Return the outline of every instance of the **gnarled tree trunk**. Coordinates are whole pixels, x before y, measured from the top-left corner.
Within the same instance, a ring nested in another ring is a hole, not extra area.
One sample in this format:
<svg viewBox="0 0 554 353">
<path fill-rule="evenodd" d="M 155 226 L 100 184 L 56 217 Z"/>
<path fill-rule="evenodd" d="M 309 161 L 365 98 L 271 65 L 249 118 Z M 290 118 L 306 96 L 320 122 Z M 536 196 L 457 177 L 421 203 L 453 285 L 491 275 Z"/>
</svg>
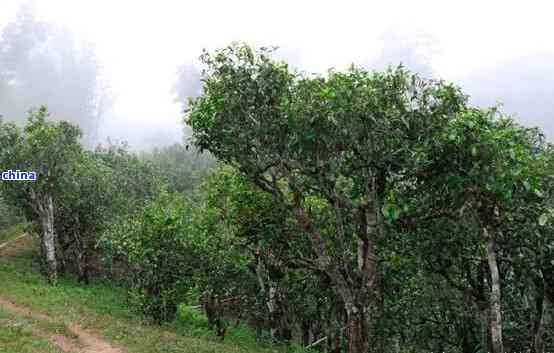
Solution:
<svg viewBox="0 0 554 353">
<path fill-rule="evenodd" d="M 265 301 L 265 305 L 267 309 L 270 334 L 272 338 L 277 341 L 290 341 L 292 337 L 292 331 L 290 327 L 288 314 L 286 293 L 284 293 L 282 287 L 279 282 L 281 275 L 279 270 L 267 265 L 258 254 L 257 259 L 256 274 L 260 291 Z"/>
<path fill-rule="evenodd" d="M 348 326 L 347 330 L 348 344 L 348 353 L 364 353 L 368 352 L 369 344 L 366 319 L 364 312 L 359 308 L 355 306 L 351 306 L 347 311 Z"/>
<path fill-rule="evenodd" d="M 317 257 L 317 264 L 320 270 L 328 276 L 331 282 L 334 294 L 342 301 L 346 315 L 347 323 L 346 336 L 348 344 L 348 353 L 366 353 L 368 349 L 371 335 L 369 331 L 371 327 L 367 313 L 375 296 L 375 282 L 377 271 L 376 239 L 382 230 L 380 226 L 380 207 L 377 190 L 377 178 L 373 176 L 367 186 L 367 195 L 366 202 L 354 206 L 348 205 L 333 191 L 327 196 L 335 215 L 336 237 L 336 245 L 338 249 L 334 255 L 329 251 L 327 243 L 319 229 L 314 223 L 302 205 L 302 197 L 299 191 L 294 189 L 293 208 L 294 214 L 298 222 L 305 232 L 309 234 L 313 249 Z M 356 238 L 355 249 L 350 248 L 352 241 L 352 235 Z M 351 254 L 354 249 L 357 258 L 352 259 L 346 254 Z M 357 226 L 353 232 L 349 222 L 354 222 Z M 290 185 L 296 185 L 294 178 L 290 176 Z"/>
<path fill-rule="evenodd" d="M 54 229 L 54 209 L 52 196 L 48 193 L 37 193 L 34 189 L 30 189 L 30 193 L 31 205 L 33 209 L 38 216 L 40 224 L 41 230 L 40 238 L 41 242 L 41 250 L 47 276 L 49 283 L 53 285 L 57 284 L 58 274 L 56 250 L 56 235 Z"/>
</svg>

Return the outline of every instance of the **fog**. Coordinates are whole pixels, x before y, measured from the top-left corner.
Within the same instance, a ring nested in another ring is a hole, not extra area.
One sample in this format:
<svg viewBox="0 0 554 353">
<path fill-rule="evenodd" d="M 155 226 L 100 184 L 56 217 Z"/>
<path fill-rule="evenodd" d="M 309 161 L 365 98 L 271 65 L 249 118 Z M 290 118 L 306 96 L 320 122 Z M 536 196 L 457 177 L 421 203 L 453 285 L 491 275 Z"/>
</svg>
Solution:
<svg viewBox="0 0 554 353">
<path fill-rule="evenodd" d="M 69 120 L 79 125 L 84 133 L 83 140 L 85 144 L 90 145 L 96 142 L 103 115 L 110 109 L 111 100 L 102 79 L 93 48 L 87 42 L 76 42 L 71 32 L 48 23 L 37 21 L 30 6 L 24 5 L 18 11 L 15 21 L 5 26 L 0 43 L 0 114 L 7 120 L 23 123 L 29 109 L 36 109 L 41 105 L 47 105 L 53 118 Z"/>
<path fill-rule="evenodd" d="M 530 55 L 510 60 L 494 68 L 477 72 L 460 80 L 461 86 L 470 94 L 472 103 L 481 106 L 490 106 L 502 103 L 501 110 L 512 115 L 521 124 L 531 127 L 541 127 L 550 141 L 554 138 L 554 54 L 547 52 L 538 52 Z"/>
<path fill-rule="evenodd" d="M 415 33 L 398 28 L 396 29 L 390 29 L 378 38 L 382 43 L 382 49 L 377 57 L 361 65 L 370 70 L 383 70 L 390 66 L 402 65 L 411 71 L 416 72 L 423 77 L 428 78 L 433 78 L 439 74 L 432 68 L 432 57 L 440 50 L 438 42 L 435 38 L 426 33 Z"/>
<path fill-rule="evenodd" d="M 381 70 L 390 65 L 402 64 L 428 78 L 446 79 L 462 86 L 473 104 L 488 106 L 503 102 L 503 110 L 527 126 L 541 126 L 550 138 L 554 137 L 554 125 L 551 121 L 554 109 L 551 99 L 554 93 L 554 43 L 549 39 L 554 27 L 548 20 L 549 8 L 534 6 L 517 7 L 503 2 L 477 7 L 478 2 L 469 2 L 455 10 L 439 2 L 424 8 L 400 1 L 371 6 L 353 1 L 341 6 L 321 3 L 300 3 L 287 1 L 265 7 L 250 1 L 238 2 L 234 5 L 215 1 L 192 2 L 187 6 L 168 2 L 86 1 L 53 0 L 43 1 L 2 0 L 0 8 L 0 113 L 4 119 L 22 123 L 29 109 L 46 103 L 55 119 L 67 119 L 80 125 L 84 132 L 83 140 L 89 147 L 109 140 L 128 141 L 133 149 L 142 150 L 183 141 L 190 133 L 182 122 L 188 98 L 201 93 L 199 56 L 203 47 L 213 51 L 235 40 L 244 41 L 256 46 L 279 46 L 274 58 L 288 61 L 290 66 L 308 73 L 323 72 L 329 68 L 343 69 L 353 63 L 372 70 Z M 520 23 L 518 28 L 505 23 Z"/>
<path fill-rule="evenodd" d="M 542 50 L 522 56 L 510 58 L 494 66 L 476 70 L 464 76 L 459 77 L 454 81 L 469 97 L 469 103 L 476 106 L 487 107 L 498 106 L 502 112 L 511 116 L 519 123 L 528 127 L 540 127 L 550 141 L 554 138 L 554 56 L 552 52 Z M 432 58 L 442 51 L 441 46 L 437 39 L 426 33 L 403 33 L 397 30 L 390 30 L 381 37 L 383 44 L 383 49 L 378 57 L 362 65 L 368 69 L 381 70 L 390 65 L 401 65 L 428 78 L 441 78 L 440 72 L 436 71 L 432 66 Z"/>
</svg>

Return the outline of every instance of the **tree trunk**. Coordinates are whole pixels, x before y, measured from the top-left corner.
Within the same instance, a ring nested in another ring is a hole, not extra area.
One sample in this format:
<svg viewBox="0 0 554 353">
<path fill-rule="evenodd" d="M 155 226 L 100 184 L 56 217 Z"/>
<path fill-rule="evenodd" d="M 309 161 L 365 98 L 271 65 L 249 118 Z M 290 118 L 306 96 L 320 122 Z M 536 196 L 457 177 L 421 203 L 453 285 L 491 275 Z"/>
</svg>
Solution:
<svg viewBox="0 0 554 353">
<path fill-rule="evenodd" d="M 479 339 L 481 351 L 490 352 L 492 349 L 490 344 L 489 333 L 489 311 L 490 307 L 487 292 L 488 285 L 487 280 L 488 266 L 486 261 L 482 261 L 478 264 L 476 281 L 473 281 L 471 276 L 468 271 L 468 279 L 471 283 L 474 302 L 478 313 L 477 321 L 479 322 Z"/>
<path fill-rule="evenodd" d="M 334 294 L 343 303 L 347 318 L 347 328 L 346 333 L 348 353 L 367 353 L 370 337 L 367 311 L 375 295 L 375 282 L 377 271 L 376 241 L 381 230 L 379 201 L 377 197 L 376 179 L 374 176 L 368 186 L 368 194 L 367 203 L 359 206 L 355 209 L 351 209 L 344 205 L 335 193 L 330 196 L 336 219 L 338 255 L 331 255 L 325 240 L 320 231 L 301 204 L 301 197 L 299 193 L 294 194 L 294 213 L 299 224 L 311 237 L 312 246 L 317 258 L 318 267 L 330 278 Z M 346 249 L 347 242 L 346 225 L 349 221 L 343 215 L 355 212 L 357 225 L 356 234 L 357 238 L 356 249 Z M 352 252 L 352 250 L 356 251 L 356 259 L 352 261 L 344 255 Z"/>
<path fill-rule="evenodd" d="M 44 199 L 44 203 L 41 208 L 40 217 L 42 232 L 42 236 L 41 238 L 42 244 L 45 254 L 47 277 L 50 284 L 55 285 L 57 282 L 58 273 L 57 269 L 56 246 L 56 239 L 54 229 L 54 218 L 52 197 L 48 194 Z"/>
<path fill-rule="evenodd" d="M 211 293 L 206 293 L 203 295 L 206 295 L 202 299 L 202 304 L 204 308 L 208 322 L 208 329 L 213 330 L 215 326 L 217 318 L 217 306 L 215 302 L 215 296 Z"/>
<path fill-rule="evenodd" d="M 463 334 L 462 343 L 462 352 L 465 353 L 472 353 L 476 350 L 474 350 L 474 345 L 473 347 L 471 337 L 469 331 L 465 331 Z"/>
<path fill-rule="evenodd" d="M 478 340 L 475 329 L 475 318 L 473 310 L 469 310 L 464 312 L 463 319 L 458 336 L 462 338 L 462 353 L 472 353 L 476 351 Z M 474 302 L 474 298 L 472 295 L 471 288 L 465 288 L 463 295 L 463 304 L 465 308 L 472 308 Z M 472 277 L 470 281 L 470 286 L 474 286 L 475 284 Z M 470 276 L 466 271 L 466 278 Z"/>
<path fill-rule="evenodd" d="M 75 216 L 75 228 L 73 232 L 75 243 L 75 250 L 76 264 L 78 276 L 78 282 L 84 282 L 87 286 L 89 283 L 89 271 L 87 245 L 80 232 L 80 225 L 79 218 Z"/>
<path fill-rule="evenodd" d="M 496 247 L 495 234 L 490 234 L 487 228 L 485 226 L 483 230 L 485 238 L 487 242 L 487 254 L 488 262 L 491 278 L 490 316 L 491 343 L 492 345 L 493 353 L 504 353 L 502 330 L 501 296 L 501 287 L 500 278 L 496 254 Z"/>
<path fill-rule="evenodd" d="M 262 295 L 265 302 L 265 306 L 267 310 L 267 319 L 269 326 L 270 334 L 271 338 L 277 341 L 289 341 L 292 337 L 292 331 L 289 324 L 286 293 L 284 293 L 278 279 L 283 276 L 277 272 L 281 271 L 267 265 L 259 255 L 260 249 L 258 246 L 256 273 L 261 296 Z"/>
<path fill-rule="evenodd" d="M 307 320 L 303 320 L 301 324 L 302 338 L 302 345 L 305 347 L 311 344 L 313 340 L 311 333 L 311 322 Z"/>
<path fill-rule="evenodd" d="M 377 260 L 375 242 L 379 232 L 380 210 L 376 196 L 375 185 L 370 185 L 370 201 L 368 206 L 365 210 L 361 209 L 359 214 L 361 227 L 359 233 L 359 237 L 357 249 L 357 273 L 354 274 L 353 278 L 359 278 L 359 288 L 351 289 L 353 302 L 346 297 L 343 298 L 347 315 L 347 323 L 348 353 L 366 353 L 369 347 L 370 331 L 371 326 L 367 314 L 371 303 L 375 296 L 375 281 L 377 270 Z"/>
<path fill-rule="evenodd" d="M 401 340 L 401 336 L 399 335 L 395 335 L 393 339 L 394 351 L 396 353 L 401 353 L 401 343 L 400 345 Z"/>
<path fill-rule="evenodd" d="M 267 305 L 269 312 L 270 334 L 272 338 L 277 341 L 289 341 L 292 337 L 292 333 L 289 327 L 288 323 L 286 310 L 283 295 L 277 283 L 270 279 L 269 282 L 269 287 L 267 301 Z"/>
<path fill-rule="evenodd" d="M 348 324 L 347 330 L 348 346 L 348 353 L 366 353 L 369 347 L 369 343 L 367 330 L 367 326 L 365 320 L 365 316 L 361 310 L 357 306 L 353 306 L 347 310 L 347 314 Z"/>
<path fill-rule="evenodd" d="M 332 335 L 331 333 L 331 329 L 330 332 L 329 337 L 333 337 L 335 339 L 331 340 L 328 340 L 329 345 L 328 346 L 328 351 L 331 353 L 341 353 L 342 351 L 342 331 L 339 325 L 336 325 L 337 326 L 333 328 L 334 332 Z"/>
<path fill-rule="evenodd" d="M 540 315 L 540 319 L 534 336 L 534 340 L 533 345 L 535 353 L 541 353 L 545 352 L 545 347 L 544 336 L 546 331 L 546 327 L 550 324 L 550 302 L 548 296 L 544 295 L 542 302 L 542 309 L 539 314 Z"/>
<path fill-rule="evenodd" d="M 58 271 L 56 251 L 56 235 L 54 229 L 54 208 L 52 196 L 48 193 L 41 192 L 31 188 L 29 190 L 30 205 L 35 213 L 38 217 L 41 229 L 40 242 L 42 261 L 41 261 L 44 265 L 47 278 L 50 284 L 57 285 Z"/>
<path fill-rule="evenodd" d="M 479 304 L 479 312 L 480 330 L 480 334 L 481 350 L 489 352 L 490 351 L 489 336 L 489 309 Z"/>
</svg>

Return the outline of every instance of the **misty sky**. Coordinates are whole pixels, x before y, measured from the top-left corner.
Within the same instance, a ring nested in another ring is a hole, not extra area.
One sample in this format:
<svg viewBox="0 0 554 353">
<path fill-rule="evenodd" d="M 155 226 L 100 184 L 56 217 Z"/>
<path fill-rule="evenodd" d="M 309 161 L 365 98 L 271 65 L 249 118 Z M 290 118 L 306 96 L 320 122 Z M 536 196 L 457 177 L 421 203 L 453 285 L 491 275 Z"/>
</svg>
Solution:
<svg viewBox="0 0 554 353">
<path fill-rule="evenodd" d="M 517 115 L 519 120 L 528 125 L 542 126 L 550 137 L 554 136 L 554 51 L 554 4 L 547 1 L 317 1 L 182 1 L 160 0 L 155 1 L 99 0 L 35 0 L 37 19 L 66 27 L 94 46 L 104 75 L 109 83 L 115 102 L 105 119 L 102 134 L 129 141 L 134 146 L 176 142 L 182 139 L 181 106 L 173 101 L 172 88 L 179 65 L 195 64 L 203 48 L 210 50 L 222 47 L 234 40 L 247 42 L 253 45 L 281 46 L 281 56 L 306 72 L 321 72 L 331 67 L 342 69 L 352 63 L 378 69 L 390 63 L 395 64 L 401 62 L 425 75 L 439 77 L 461 84 L 477 103 L 487 105 L 502 101 L 507 112 Z M 0 0 L 0 28 L 14 20 L 21 0 Z"/>
</svg>

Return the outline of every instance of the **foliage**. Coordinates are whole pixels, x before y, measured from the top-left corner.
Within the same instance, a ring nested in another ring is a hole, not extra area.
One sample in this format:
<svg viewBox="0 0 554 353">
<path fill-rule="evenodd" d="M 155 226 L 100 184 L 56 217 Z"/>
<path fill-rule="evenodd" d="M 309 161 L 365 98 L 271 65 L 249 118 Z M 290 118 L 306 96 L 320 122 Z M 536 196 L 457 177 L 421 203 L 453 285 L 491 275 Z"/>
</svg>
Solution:
<svg viewBox="0 0 554 353">
<path fill-rule="evenodd" d="M 0 127 L 0 140 L 2 144 L 0 148 L 0 158 L 2 165 L 12 170 L 31 171 L 37 171 L 37 180 L 34 184 L 24 183 L 2 183 L 5 191 L 4 196 L 23 205 L 29 199 L 23 195 L 32 188 L 38 192 L 54 192 L 58 186 L 64 172 L 71 168 L 73 160 L 79 153 L 81 149 L 78 140 L 80 133 L 78 128 L 64 121 L 50 122 L 46 120 L 49 115 L 47 108 L 43 106 L 38 111 L 30 112 L 28 118 L 28 123 L 23 130 L 11 123 L 3 123 Z"/>
<path fill-rule="evenodd" d="M 370 73 L 353 67 L 346 73 L 330 71 L 327 76 L 306 77 L 289 72 L 286 64 L 272 61 L 267 50 L 254 51 L 245 45 L 233 45 L 212 55 L 206 53 L 202 58 L 207 67 L 203 96 L 192 101 L 188 123 L 192 128 L 196 144 L 237 169 L 249 180 L 273 197 L 273 201 L 292 215 L 307 241 L 311 242 L 311 251 L 306 255 L 315 254 L 315 268 L 330 279 L 336 301 L 341 302 L 346 312 L 350 352 L 365 352 L 370 344 L 366 328 L 371 324 L 365 309 L 374 295 L 378 267 L 375 241 L 383 236 L 381 210 L 386 218 L 398 218 L 398 212 L 389 213 L 390 206 L 383 202 L 388 183 L 398 174 L 414 175 L 431 165 L 435 137 L 453 116 L 464 109 L 465 98 L 456 87 L 439 82 L 424 81 L 400 68 L 382 73 Z"/>
<path fill-rule="evenodd" d="M 72 265 L 80 280 L 89 283 L 93 251 L 97 237 L 117 214 L 122 212 L 116 200 L 116 196 L 122 191 L 115 188 L 117 184 L 114 179 L 114 171 L 96 154 L 85 150 L 75 162 L 74 168 L 65 174 L 56 201 L 56 229 L 66 265 Z"/>
<path fill-rule="evenodd" d="M 95 150 L 95 155 L 106 165 L 111 168 L 112 172 L 110 182 L 114 190 L 117 190 L 117 194 L 111 195 L 112 199 L 113 209 L 116 210 L 118 215 L 126 215 L 142 209 L 146 201 L 155 199 L 166 187 L 163 175 L 155 164 L 148 160 L 143 159 L 128 150 L 127 144 L 109 144 L 106 146 L 99 145 Z"/>
<path fill-rule="evenodd" d="M 99 244 L 109 256 L 123 258 L 128 264 L 130 269 L 129 278 L 131 301 L 145 314 L 153 318 L 157 323 L 174 319 L 177 310 L 177 306 L 183 294 L 183 283 L 190 274 L 191 268 L 189 264 L 194 255 L 188 250 L 187 239 L 191 231 L 191 206 L 184 198 L 163 194 L 155 201 L 149 202 L 137 217 L 131 217 L 121 224 L 113 224 L 101 238 Z"/>
<path fill-rule="evenodd" d="M 199 332 L 193 332 L 186 327 L 182 327 L 178 322 L 166 324 L 162 326 L 151 325 L 130 309 L 126 301 L 125 289 L 115 285 L 111 280 L 95 282 L 88 286 L 83 286 L 71 276 L 62 276 L 57 287 L 49 286 L 43 277 L 39 275 L 33 260 L 36 249 L 33 245 L 22 249 L 24 251 L 17 256 L 8 258 L 0 255 L 0 296 L 17 304 L 48 315 L 60 326 L 69 323 L 78 323 L 131 352 L 138 353 L 164 352 L 199 353 L 225 352 L 232 353 L 263 353 L 288 352 L 285 349 L 257 341 L 251 335 L 241 336 L 247 333 L 242 330 L 235 334 L 234 327 L 230 327 L 229 340 L 218 342 Z M 31 345 L 30 353 L 39 353 L 42 344 L 45 348 L 45 352 L 52 352 L 34 336 L 30 336 L 24 327 L 22 333 L 16 334 L 0 319 L 0 332 L 8 334 L 0 336 L 0 345 L 6 341 L 15 346 L 13 353 L 25 352 L 25 346 Z M 8 346 L 1 345 L 0 351 Z M 17 350 L 20 344 L 22 350 Z"/>
<path fill-rule="evenodd" d="M 549 351 L 554 346 L 554 203 L 554 151 L 538 129 L 524 128 L 495 108 L 483 109 L 469 106 L 463 93 L 456 86 L 437 80 L 423 80 L 400 67 L 373 73 L 353 67 L 344 72 L 330 71 L 323 76 L 290 72 L 286 63 L 271 60 L 271 51 L 237 44 L 202 57 L 205 67 L 201 95 L 191 101 L 185 120 L 193 129 L 194 148 L 175 145 L 137 156 L 121 145 L 101 146 L 94 151 L 83 151 L 77 142 L 78 130 L 68 123 L 46 121 L 46 109 L 33 114 L 26 129 L 0 123 L 0 160 L 21 169 L 37 168 L 43 178 L 36 184 L 4 183 L 0 208 L 14 215 L 0 215 L 0 226 L 17 220 L 18 205 L 38 226 L 51 219 L 56 232 L 43 228 L 41 234 L 54 235 L 61 269 L 74 267 L 81 278 L 99 255 L 111 261 L 112 277 L 125 279 L 129 305 L 156 322 L 206 337 L 213 330 L 221 340 L 265 344 L 264 336 L 290 350 L 317 343 L 316 351 L 359 353 L 394 351 L 418 352 Z M 53 205 L 53 213 L 43 217 L 32 206 L 32 190 L 37 205 Z M 13 294 L 9 267 L 4 267 L 8 274 L 1 290 Z M 98 299 L 108 311 L 127 310 L 113 307 Z M 150 342 L 151 352 L 167 349 Z M 90 294 L 89 289 L 72 286 L 72 290 Z"/>
<path fill-rule="evenodd" d="M 211 171 L 215 164 L 215 162 L 212 157 L 205 153 L 200 153 L 189 146 L 184 146 L 180 144 L 175 144 L 161 148 L 156 148 L 151 152 L 144 153 L 142 158 L 151 162 L 157 166 L 167 183 L 167 188 L 169 192 L 179 192 L 189 195 L 200 185 L 202 181 Z"/>
<path fill-rule="evenodd" d="M 19 234 L 23 229 L 22 225 L 24 222 L 24 218 L 22 213 L 20 209 L 12 206 L 5 201 L 0 194 L 0 243 L 1 243 L 14 236 Z"/>
<path fill-rule="evenodd" d="M 253 50 L 245 45 L 236 44 L 201 58 L 206 66 L 202 96 L 192 100 L 186 122 L 192 127 L 196 145 L 233 167 L 249 185 L 246 192 L 227 184 L 228 194 L 219 205 L 234 234 L 270 242 L 272 250 L 281 251 L 275 238 L 288 241 L 286 228 L 291 222 L 296 236 L 290 246 L 296 253 L 296 261 L 281 253 L 276 258 L 284 264 L 284 278 L 299 276 L 294 264 L 329 289 L 331 315 L 340 327 L 346 327 L 346 344 L 340 343 L 342 334 L 336 335 L 339 347 L 350 352 L 366 352 L 372 340 L 376 350 L 388 350 L 394 343 L 416 350 L 442 351 L 454 347 L 471 352 L 479 347 L 502 353 L 504 345 L 516 348 L 543 347 L 545 331 L 550 319 L 548 269 L 543 259 L 524 264 L 516 260 L 528 252 L 543 254 L 551 237 L 544 227 L 550 221 L 547 208 L 549 152 L 537 130 L 523 128 L 496 111 L 469 107 L 459 88 L 441 81 L 422 80 L 400 68 L 370 73 L 353 67 L 346 72 L 331 71 L 325 76 L 309 76 L 290 72 L 285 63 L 272 61 L 269 49 Z M 519 344 L 520 340 L 503 337 L 502 327 L 513 333 L 503 316 L 513 323 L 516 314 L 501 309 L 519 299 L 509 289 L 530 284 L 511 282 L 523 273 L 533 273 L 534 282 L 525 297 L 539 302 L 530 311 L 535 323 L 527 338 L 527 346 Z M 254 190 L 264 193 L 274 212 L 265 213 L 264 196 L 252 197 Z M 271 264 L 275 251 L 265 253 L 259 249 L 264 262 Z M 284 292 L 290 295 L 293 284 L 283 280 Z M 317 318 L 325 317 L 324 311 L 316 311 Z"/>
<path fill-rule="evenodd" d="M 81 131 L 76 127 L 64 121 L 54 122 L 47 121 L 48 113 L 46 107 L 41 107 L 38 111 L 29 113 L 28 123 L 23 130 L 11 123 L 0 123 L 0 164 L 5 165 L 10 169 L 36 173 L 36 180 L 23 182 L 2 182 L 3 194 L 13 205 L 21 207 L 40 232 L 43 267 L 52 285 L 57 282 L 58 270 L 58 261 L 56 253 L 56 235 L 54 231 L 54 199 L 61 190 L 62 181 L 65 173 L 71 171 L 77 158 L 81 152 L 81 146 L 78 141 Z"/>
</svg>

